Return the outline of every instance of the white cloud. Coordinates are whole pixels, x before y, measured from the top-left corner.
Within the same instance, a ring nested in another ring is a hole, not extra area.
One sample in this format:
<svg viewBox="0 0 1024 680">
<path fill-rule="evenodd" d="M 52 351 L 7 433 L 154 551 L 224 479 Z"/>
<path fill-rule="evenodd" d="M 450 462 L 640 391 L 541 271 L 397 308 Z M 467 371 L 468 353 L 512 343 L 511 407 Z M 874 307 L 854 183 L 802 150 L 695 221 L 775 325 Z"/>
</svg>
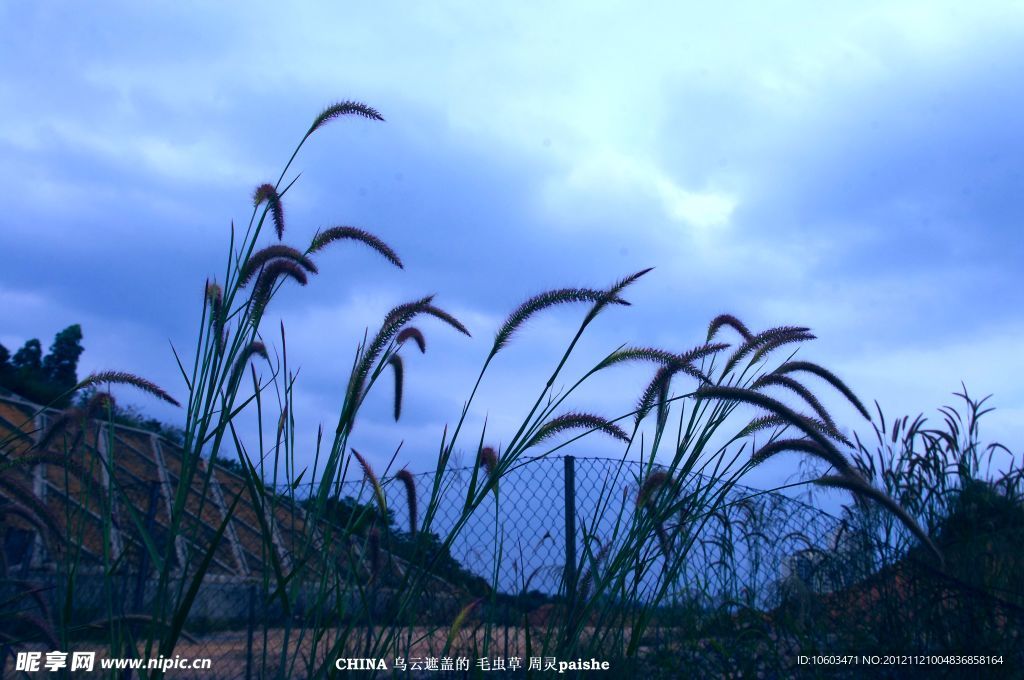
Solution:
<svg viewBox="0 0 1024 680">
<path fill-rule="evenodd" d="M 737 203 L 737 197 L 721 189 L 696 190 L 684 188 L 660 169 L 644 159 L 610 151 L 606 151 L 582 159 L 567 170 L 566 174 L 551 177 L 544 186 L 543 199 L 545 208 L 564 222 L 572 223 L 581 219 L 591 222 L 609 214 L 628 213 L 631 205 L 638 199 L 655 202 L 663 216 L 670 221 L 697 230 L 711 230 L 727 226 Z"/>
</svg>

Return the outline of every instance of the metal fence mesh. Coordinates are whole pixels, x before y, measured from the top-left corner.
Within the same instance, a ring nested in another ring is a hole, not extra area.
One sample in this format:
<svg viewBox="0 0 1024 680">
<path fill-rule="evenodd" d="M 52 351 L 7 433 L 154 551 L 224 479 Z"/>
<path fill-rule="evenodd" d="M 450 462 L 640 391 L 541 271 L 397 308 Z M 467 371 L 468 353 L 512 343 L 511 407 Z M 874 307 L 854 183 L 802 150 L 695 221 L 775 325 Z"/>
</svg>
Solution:
<svg viewBox="0 0 1024 680">
<path fill-rule="evenodd" d="M 526 459 L 501 477 L 497 499 L 491 494 L 466 522 L 451 546 L 452 556 L 468 570 L 493 584 L 500 593 L 517 593 L 534 590 L 551 595 L 563 590 L 568 545 L 566 541 L 566 516 L 571 502 L 576 524 L 576 551 L 579 561 L 615 551 L 614 541 L 638 510 L 637 499 L 644 476 L 666 468 L 656 465 L 648 467 L 636 461 L 569 457 L 575 482 L 567 500 L 565 457 Z M 699 530 L 676 548 L 688 550 L 688 561 L 676 594 L 683 597 L 690 591 L 699 592 L 712 602 L 742 601 L 753 606 L 771 606 L 770 594 L 787 576 L 802 575 L 816 590 L 827 592 L 857 575 L 835 573 L 836 563 L 827 574 L 819 557 L 840 548 L 842 520 L 784 494 L 735 485 L 723 491 L 715 514 L 698 523 Z M 443 536 L 449 535 L 459 519 L 472 476 L 471 467 L 446 472 L 442 485 L 446 490 L 428 530 Z M 408 526 L 409 512 L 405 489 L 392 478 L 381 484 L 399 530 Z M 340 495 L 367 504 L 374 502 L 372 488 L 361 480 L 341 484 Z M 428 501 L 435 473 L 415 475 L 420 505 Z M 696 476 L 684 488 L 723 486 L 704 477 Z"/>
<path fill-rule="evenodd" d="M 468 518 L 462 513 L 475 470 L 467 468 L 413 476 L 421 529 L 444 538 L 463 522 L 450 546 L 451 558 L 467 579 L 495 593 L 494 600 L 517 598 L 517 609 L 504 620 L 512 628 L 532 618 L 530 595 L 537 609 L 572 592 L 585 599 L 630 532 L 624 529 L 642 517 L 641 486 L 662 467 L 609 459 L 548 457 L 521 461 L 501 477 L 499 485 Z M 638 558 L 647 561 L 628 592 L 605 589 L 605 598 L 620 592 L 623 602 L 654 604 L 664 615 L 655 630 L 658 637 L 692 620 L 678 614 L 683 611 L 732 612 L 742 609 L 769 612 L 785 606 L 795 593 L 837 594 L 895 561 L 882 546 L 863 551 L 863 537 L 838 518 L 788 496 L 694 476 L 681 485 L 682 493 L 717 499 L 696 514 L 683 506 L 651 533 Z M 331 604 L 316 603 L 317 587 L 302 591 L 287 611 L 273 595 L 273 582 L 265 573 L 246 579 L 210 574 L 201 583 L 185 625 L 186 634 L 172 651 L 180 658 L 211 659 L 211 668 L 194 677 L 254 678 L 283 673 L 300 677 L 331 648 Z M 9 601 L 21 597 L 27 610 L 38 609 L 62 621 L 71 638 L 5 646 L 0 661 L 5 676 L 15 671 L 15 651 L 94 651 L 102 658 L 116 652 L 103 644 L 105 628 L 115 624 L 130 641 L 145 624 L 157 585 L 141 551 L 113 578 L 84 573 L 69 580 L 67 573 L 12 574 L 0 595 Z M 410 506 L 403 483 L 389 476 L 380 482 L 391 520 L 390 533 L 409 532 Z M 353 507 L 374 505 L 374 489 L 363 479 L 340 483 L 335 494 Z M 660 577 L 666 554 L 684 557 L 667 588 Z M 313 491 L 309 486 L 286 491 L 300 501 Z M 169 589 L 181 595 L 192 585 L 184 578 Z M 577 528 L 567 541 L 567 520 Z M 460 603 L 438 620 L 450 620 Z M 308 631 L 328 631 L 317 638 Z M 434 486 L 441 490 L 431 504 Z"/>
</svg>

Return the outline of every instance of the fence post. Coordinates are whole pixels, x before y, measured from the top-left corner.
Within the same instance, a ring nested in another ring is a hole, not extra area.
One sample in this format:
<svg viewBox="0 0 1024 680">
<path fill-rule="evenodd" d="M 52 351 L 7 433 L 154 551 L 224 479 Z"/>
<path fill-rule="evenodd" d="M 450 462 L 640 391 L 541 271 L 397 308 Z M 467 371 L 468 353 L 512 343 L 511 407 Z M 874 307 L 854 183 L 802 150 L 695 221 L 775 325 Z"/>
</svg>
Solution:
<svg viewBox="0 0 1024 680">
<path fill-rule="evenodd" d="M 565 528 L 565 553 L 566 557 L 565 572 L 565 577 L 567 605 L 570 612 L 576 607 L 576 587 L 577 583 L 576 564 L 576 514 L 575 491 L 575 458 L 569 454 L 563 457 L 564 467 Z"/>
</svg>

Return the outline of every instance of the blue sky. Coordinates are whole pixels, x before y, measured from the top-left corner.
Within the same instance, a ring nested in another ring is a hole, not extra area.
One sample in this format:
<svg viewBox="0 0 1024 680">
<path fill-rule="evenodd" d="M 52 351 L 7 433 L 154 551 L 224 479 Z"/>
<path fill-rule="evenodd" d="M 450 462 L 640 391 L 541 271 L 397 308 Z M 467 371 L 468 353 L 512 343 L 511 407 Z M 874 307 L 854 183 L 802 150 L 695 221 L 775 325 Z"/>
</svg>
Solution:
<svg viewBox="0 0 1024 680">
<path fill-rule="evenodd" d="M 145 374 L 183 396 L 168 342 L 187 351 L 198 322 L 204 279 L 221 272 L 230 220 L 246 220 L 253 186 L 273 179 L 312 117 L 331 101 L 356 98 L 381 110 L 388 122 L 341 120 L 318 134 L 295 163 L 303 176 L 287 198 L 288 238 L 303 245 L 318 228 L 341 223 L 368 228 L 393 246 L 407 263 L 402 273 L 357 248 L 335 248 L 320 258 L 321 273 L 307 289 L 286 291 L 269 319 L 284 318 L 293 365 L 301 365 L 298 424 L 308 432 L 335 418 L 353 352 L 363 332 L 395 304 L 430 292 L 475 333 L 471 341 L 427 323 L 428 354 L 408 358 L 405 415 L 399 427 L 389 422 L 390 394 L 383 390 L 361 420 L 357 443 L 380 465 L 403 439 L 403 463 L 429 470 L 443 424 L 456 418 L 500 320 L 523 298 L 550 287 L 601 286 L 643 267 L 657 267 L 629 296 L 634 305 L 601 318 L 582 349 L 589 358 L 629 341 L 683 350 L 699 343 L 712 316 L 731 311 L 752 326 L 810 325 L 819 337 L 802 354 L 833 368 L 866 400 L 877 399 L 889 415 L 934 411 L 963 381 L 974 394 L 995 394 L 986 432 L 1019 452 L 1024 435 L 1023 203 L 1024 131 L 1018 120 L 1024 97 L 1017 84 L 1024 57 L 1024 11 L 1007 3 L 867 3 L 642 4 L 626 3 L 324 3 L 293 8 L 277 3 L 97 3 L 6 3 L 0 6 L 0 179 L 6 191 L 0 227 L 1 342 L 11 348 L 79 321 L 86 335 L 82 369 L 117 368 Z M 580 316 L 567 310 L 538 319 L 497 364 L 474 413 L 501 441 L 524 414 Z M 612 416 L 628 411 L 648 376 L 624 370 L 576 403 Z M 852 409 L 838 409 L 842 420 L 859 427 Z M 176 414 L 145 402 L 145 408 L 171 420 Z M 607 452 L 599 443 L 576 453 Z"/>
</svg>

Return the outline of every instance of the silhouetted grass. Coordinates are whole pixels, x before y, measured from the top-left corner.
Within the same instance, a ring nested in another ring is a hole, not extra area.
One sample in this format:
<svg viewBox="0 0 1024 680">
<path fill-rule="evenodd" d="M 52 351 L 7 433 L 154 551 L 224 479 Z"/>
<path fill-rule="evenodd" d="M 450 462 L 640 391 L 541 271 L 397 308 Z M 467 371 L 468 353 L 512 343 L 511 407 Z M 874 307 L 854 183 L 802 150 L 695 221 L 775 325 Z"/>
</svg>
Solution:
<svg viewBox="0 0 1024 680">
<path fill-rule="evenodd" d="M 967 504 L 1011 502 L 996 514 L 1016 528 L 1021 472 L 1013 468 L 970 498 L 983 458 L 999 450 L 976 443 L 983 402 L 967 401 L 968 414 L 944 410 L 945 430 L 928 429 L 921 418 L 887 426 L 880 411 L 874 425 L 878 451 L 846 438 L 822 397 L 800 379 L 811 375 L 869 419 L 868 412 L 849 386 L 827 368 L 791 357 L 793 350 L 814 338 L 807 327 L 782 326 L 755 332 L 728 313 L 712 319 L 705 342 L 692 348 L 618 347 L 577 377 L 565 375 L 569 358 L 598 314 L 624 313 L 630 288 L 651 272 L 644 269 L 604 287 L 560 289 L 538 293 L 513 310 L 499 327 L 458 419 L 440 435 L 436 472 L 426 489 L 407 471 L 380 474 L 349 444 L 362 404 L 388 366 L 393 376 L 394 418 L 401 418 L 407 340 L 425 352 L 425 334 L 412 323 L 430 316 L 457 333 L 470 331 L 427 296 L 395 307 L 358 346 L 333 431 L 319 432 L 313 465 L 296 448 L 294 389 L 284 332 L 274 344 L 264 318 L 282 286 L 305 285 L 327 263 L 316 261 L 332 243 L 366 246 L 400 269 L 399 254 L 377 237 L 357 227 L 338 226 L 316 233 L 306 251 L 284 244 L 289 167 L 307 140 L 323 125 L 344 115 L 383 120 L 377 111 L 353 101 L 329 107 L 313 121 L 275 184 L 260 184 L 245 232 L 234 229 L 222 280 L 206 282 L 200 323 L 191 355 L 176 353 L 185 387 L 182 466 L 170 502 L 167 536 L 149 531 L 135 498 L 108 482 L 114 462 L 78 454 L 82 437 L 107 437 L 113 451 L 113 429 L 93 425 L 111 417 L 110 404 L 66 411 L 46 428 L 30 428 L 31 442 L 10 434 L 2 441 L 5 470 L 45 462 L 78 479 L 106 534 L 99 572 L 105 580 L 106 612 L 88 628 L 102 633 L 111 656 L 171 656 L 186 635 L 192 609 L 241 498 L 255 507 L 265 567 L 252 577 L 262 602 L 282 615 L 259 620 L 253 677 L 322 677 L 334 673 L 324 660 L 349 655 L 388 659 L 413 648 L 441 654 L 591 657 L 634 665 L 649 674 L 674 675 L 685 662 L 698 674 L 718 675 L 740 670 L 786 674 L 796 655 L 837 645 L 836 611 L 883 610 L 877 597 L 855 590 L 906 556 L 921 561 L 930 549 L 938 573 L 990 594 L 1013 586 L 1002 571 L 986 572 L 981 582 L 941 562 L 976 514 Z M 596 515 L 580 526 L 577 563 L 563 570 L 557 596 L 543 596 L 527 588 L 534 575 L 523 574 L 523 593 L 499 593 L 497 571 L 488 583 L 462 574 L 451 558 L 451 547 L 471 519 L 493 506 L 493 546 L 497 564 L 512 554 L 503 541 L 503 480 L 532 455 L 550 455 L 595 434 L 621 443 L 623 459 L 640 458 L 642 469 L 587 490 L 600 498 Z M 821 575 L 838 564 L 853 567 L 825 587 L 797 577 L 769 580 L 739 566 L 757 557 L 785 517 L 769 514 L 756 496 L 736 498 L 740 482 L 759 464 L 784 452 L 801 457 L 816 469 L 807 481 L 851 493 L 847 538 L 837 538 L 829 553 L 803 556 Z M 492 433 L 471 431 L 467 418 L 482 382 L 501 365 L 501 353 L 538 314 L 584 312 L 556 363 L 537 377 L 537 396 L 499 451 Z M 20 478 L 0 476 L 5 514 L 36 526 L 68 594 L 57 610 L 40 617 L 29 587 L 8 597 L 3 637 L 16 646 L 39 636 L 66 647 L 83 632 L 72 625 L 74 583 L 84 565 L 73 547 L 86 526 L 69 516 L 61 523 Z M 577 411 L 571 401 L 595 375 L 636 362 L 652 366 L 652 379 L 624 412 L 611 417 Z M 124 612 L 121 556 L 111 543 L 115 522 L 131 522 L 155 576 L 151 608 L 142 619 Z M 224 499 L 224 519 L 203 531 L 203 504 L 215 502 L 214 464 L 223 458 L 245 481 L 243 491 Z M 138 376 L 112 370 L 88 377 L 75 390 L 123 383 L 177 405 L 168 392 Z M 873 632 L 850 632 L 851 645 L 880 645 L 907 603 L 901 600 Z M 465 491 L 446 484 L 456 450 L 469 450 L 475 462 Z M 301 516 L 286 560 L 278 554 L 278 507 Z M 385 490 L 396 480 L 404 489 L 409 527 L 396 528 Z M 371 487 L 373 503 L 344 503 L 340 489 L 355 477 Z M 443 531 L 437 529 L 440 508 L 453 506 L 459 515 Z M 624 480 L 635 484 L 636 497 L 616 504 Z M 1019 589 L 999 600 L 1020 608 Z M 274 426 L 274 442 L 263 441 L 264 424 Z M 188 505 L 192 488 L 200 489 L 198 509 Z M 259 442 L 247 442 L 239 432 L 259 432 Z M 128 519 L 115 518 L 114 504 L 127 508 Z M 256 360 L 270 367 L 266 378 L 253 367 Z M 1018 558 L 1007 572 L 1019 576 Z"/>
</svg>

